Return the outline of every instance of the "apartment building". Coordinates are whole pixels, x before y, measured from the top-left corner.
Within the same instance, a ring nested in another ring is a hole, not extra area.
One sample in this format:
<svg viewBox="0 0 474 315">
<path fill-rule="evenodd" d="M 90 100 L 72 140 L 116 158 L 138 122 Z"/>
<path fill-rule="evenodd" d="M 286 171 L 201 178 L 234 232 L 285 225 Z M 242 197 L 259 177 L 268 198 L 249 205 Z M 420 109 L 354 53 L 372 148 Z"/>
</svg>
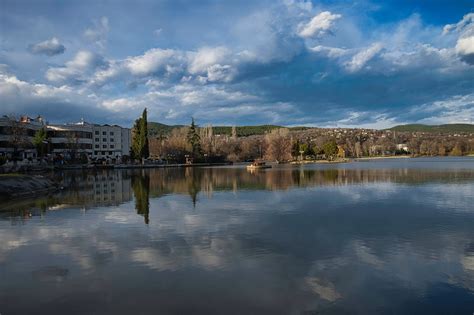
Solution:
<svg viewBox="0 0 474 315">
<path fill-rule="evenodd" d="M 123 156 L 127 156 L 130 154 L 131 142 L 131 133 L 130 129 L 121 127 L 116 125 L 92 125 L 93 135 L 93 142 L 94 144 L 92 158 L 120 158 Z"/>
<path fill-rule="evenodd" d="M 60 124 L 49 124 L 40 116 L 34 119 L 25 116 L 18 119 L 14 119 L 4 116 L 0 118 L 0 155 L 16 156 L 20 158 L 35 158 L 37 155 L 36 150 L 33 145 L 33 139 L 36 132 L 42 128 L 45 128 L 47 132 L 47 140 L 48 152 L 54 155 L 60 155 L 66 158 L 77 158 L 81 156 L 85 156 L 89 159 L 97 159 L 118 160 L 130 154 L 131 142 L 131 130 L 128 128 L 123 128 L 117 125 L 101 125 L 88 123 L 83 120 L 77 123 Z"/>
<path fill-rule="evenodd" d="M 53 154 L 61 154 L 70 157 L 77 154 L 81 155 L 85 154 L 89 158 L 92 154 L 93 143 L 91 126 L 83 121 L 78 123 L 59 125 L 46 125 L 48 140 L 50 144 L 50 152 Z"/>
</svg>

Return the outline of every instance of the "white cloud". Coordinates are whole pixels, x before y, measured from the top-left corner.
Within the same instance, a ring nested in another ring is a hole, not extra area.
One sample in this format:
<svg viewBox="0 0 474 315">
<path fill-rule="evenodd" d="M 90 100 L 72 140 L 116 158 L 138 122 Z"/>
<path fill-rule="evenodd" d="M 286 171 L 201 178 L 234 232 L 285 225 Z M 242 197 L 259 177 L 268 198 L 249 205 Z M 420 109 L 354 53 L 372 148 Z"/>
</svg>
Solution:
<svg viewBox="0 0 474 315">
<path fill-rule="evenodd" d="M 67 119 L 80 114 L 88 113 L 91 117 L 96 115 L 102 115 L 103 112 L 90 109 L 97 109 L 96 105 L 97 99 L 96 95 L 91 95 L 87 90 L 74 88 L 67 86 L 56 87 L 45 84 L 31 83 L 20 80 L 15 76 L 4 72 L 0 72 L 0 93 L 2 100 L 2 110 L 4 113 L 27 114 L 39 114 L 58 119 L 60 116 L 71 115 L 67 117 L 61 117 Z"/>
<path fill-rule="evenodd" d="M 456 123 L 472 123 L 472 117 L 474 117 L 474 94 L 470 94 L 466 95 L 459 95 L 447 98 L 448 99 L 428 103 L 412 108 L 409 112 L 409 116 L 419 116 L 426 117 L 416 121 L 420 123 L 431 124 Z"/>
<path fill-rule="evenodd" d="M 458 39 L 456 43 L 455 50 L 461 60 L 471 65 L 474 65 L 474 13 L 470 13 L 465 15 L 461 21 L 455 24 L 449 24 L 445 26 L 443 30 L 443 34 L 445 35 L 451 32 L 455 32 L 459 34 Z"/>
<path fill-rule="evenodd" d="M 349 52 L 347 49 L 345 49 L 334 47 L 330 47 L 319 45 L 308 49 L 311 51 L 325 56 L 331 58 L 337 58 L 341 57 L 345 55 Z"/>
<path fill-rule="evenodd" d="M 87 28 L 84 32 L 84 37 L 88 40 L 94 43 L 101 49 L 105 49 L 106 42 L 107 40 L 107 36 L 110 29 L 109 25 L 109 21 L 107 17 L 103 16 L 105 17 L 101 17 L 98 21 L 94 21 L 93 23 L 93 27 Z"/>
<path fill-rule="evenodd" d="M 29 51 L 34 54 L 43 54 L 48 56 L 52 56 L 64 53 L 65 49 L 65 46 L 61 44 L 57 38 L 55 37 L 54 37 L 50 39 L 39 43 L 30 45 L 29 47 Z"/>
<path fill-rule="evenodd" d="M 209 67 L 208 68 L 207 73 L 207 77 L 208 81 L 213 82 L 221 81 L 224 82 L 228 82 L 232 80 L 236 75 L 236 71 L 233 67 L 229 65 L 224 65 L 216 64 Z"/>
<path fill-rule="evenodd" d="M 182 52 L 170 49 L 165 49 L 155 48 L 149 50 L 142 55 L 141 56 L 131 57 L 126 60 L 126 66 L 133 75 L 144 76 L 150 75 L 158 73 L 182 71 L 183 65 L 186 61 Z"/>
<path fill-rule="evenodd" d="M 313 17 L 309 23 L 302 25 L 300 25 L 298 34 L 302 37 L 307 38 L 318 36 L 321 36 L 329 32 L 333 26 L 335 21 L 341 18 L 343 16 L 339 14 L 334 14 L 328 11 L 324 11 Z"/>
<path fill-rule="evenodd" d="M 469 64 L 474 65 L 474 36 L 471 36 L 467 37 L 458 39 L 455 49 L 457 54 L 459 55 L 462 60 Z"/>
<path fill-rule="evenodd" d="M 354 55 L 350 61 L 346 63 L 346 67 L 348 71 L 352 72 L 356 72 L 360 70 L 373 58 L 383 49 L 383 45 L 380 43 L 375 43 L 366 49 L 361 51 L 355 55 Z"/>
<path fill-rule="evenodd" d="M 443 29 L 443 34 L 445 35 L 453 31 L 462 32 L 466 30 L 466 28 L 470 28 L 474 22 L 474 13 L 470 13 L 463 16 L 463 18 L 458 23 L 445 25 Z"/>
<path fill-rule="evenodd" d="M 199 49 L 196 53 L 191 54 L 190 59 L 190 63 L 188 69 L 191 74 L 207 73 L 208 68 L 217 64 L 222 64 L 229 60 L 230 52 L 226 47 L 220 46 L 218 47 L 203 47 Z"/>
<path fill-rule="evenodd" d="M 89 51 L 82 50 L 78 52 L 72 60 L 66 62 L 65 66 L 61 67 L 55 67 L 48 69 L 46 73 L 46 77 L 49 81 L 53 82 L 64 83 L 76 83 L 81 82 L 88 81 L 90 72 L 94 70 L 100 66 L 104 66 L 105 62 L 101 56 L 96 54 Z"/>
</svg>

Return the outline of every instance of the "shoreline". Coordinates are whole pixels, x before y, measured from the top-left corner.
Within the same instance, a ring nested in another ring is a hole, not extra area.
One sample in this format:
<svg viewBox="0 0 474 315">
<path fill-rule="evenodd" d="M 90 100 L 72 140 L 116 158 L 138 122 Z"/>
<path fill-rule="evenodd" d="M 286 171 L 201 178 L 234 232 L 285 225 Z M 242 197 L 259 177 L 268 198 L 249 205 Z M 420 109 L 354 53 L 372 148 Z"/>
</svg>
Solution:
<svg viewBox="0 0 474 315">
<path fill-rule="evenodd" d="M 40 175 L 14 174 L 2 174 L 0 177 L 0 201 L 34 197 L 40 195 L 45 195 L 56 192 L 59 188 L 57 184 L 47 177 Z"/>
<path fill-rule="evenodd" d="M 365 160 L 372 160 L 389 159 L 407 159 L 416 158 L 408 155 L 401 155 L 399 156 L 384 156 L 366 157 L 355 158 L 351 159 L 354 161 Z"/>
</svg>

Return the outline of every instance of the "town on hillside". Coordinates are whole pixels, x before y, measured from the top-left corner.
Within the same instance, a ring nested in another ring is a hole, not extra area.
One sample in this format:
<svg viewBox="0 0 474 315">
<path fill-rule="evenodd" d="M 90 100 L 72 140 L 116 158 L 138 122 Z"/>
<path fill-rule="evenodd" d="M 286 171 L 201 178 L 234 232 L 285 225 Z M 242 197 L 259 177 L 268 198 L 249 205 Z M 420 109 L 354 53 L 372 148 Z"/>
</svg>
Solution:
<svg viewBox="0 0 474 315">
<path fill-rule="evenodd" d="M 474 154 L 474 125 L 445 125 L 441 127 L 420 125 L 400 126 L 383 130 L 359 128 L 324 128 L 298 127 L 288 128 L 272 125 L 231 127 L 206 125 L 198 126 L 192 118 L 190 125 L 169 126 L 148 121 L 146 108 L 131 129 L 115 125 L 105 125 L 90 123 L 83 120 L 77 123 L 59 124 L 50 124 L 41 115 L 34 118 L 26 116 L 15 117 L 7 116 L 0 117 L 0 165 L 53 165 L 62 166 L 73 165 L 174 164 L 183 164 L 243 162 L 258 160 L 299 163 L 319 161 L 344 161 L 351 158 L 405 156 L 458 156 Z"/>
</svg>

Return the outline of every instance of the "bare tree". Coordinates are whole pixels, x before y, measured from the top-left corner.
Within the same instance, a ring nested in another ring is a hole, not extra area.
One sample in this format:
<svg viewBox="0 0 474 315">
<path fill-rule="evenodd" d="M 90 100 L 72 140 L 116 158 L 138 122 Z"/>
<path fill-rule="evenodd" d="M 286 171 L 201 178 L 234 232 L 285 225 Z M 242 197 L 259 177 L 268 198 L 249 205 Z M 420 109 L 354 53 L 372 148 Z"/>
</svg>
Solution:
<svg viewBox="0 0 474 315">
<path fill-rule="evenodd" d="M 291 151 L 292 145 L 292 140 L 289 133 L 289 130 L 285 128 L 278 129 L 273 129 L 270 133 L 266 135 L 265 139 L 267 144 L 267 149 L 265 155 L 267 159 L 272 160 L 279 162 L 283 162 L 288 161 L 292 159 Z"/>
</svg>

